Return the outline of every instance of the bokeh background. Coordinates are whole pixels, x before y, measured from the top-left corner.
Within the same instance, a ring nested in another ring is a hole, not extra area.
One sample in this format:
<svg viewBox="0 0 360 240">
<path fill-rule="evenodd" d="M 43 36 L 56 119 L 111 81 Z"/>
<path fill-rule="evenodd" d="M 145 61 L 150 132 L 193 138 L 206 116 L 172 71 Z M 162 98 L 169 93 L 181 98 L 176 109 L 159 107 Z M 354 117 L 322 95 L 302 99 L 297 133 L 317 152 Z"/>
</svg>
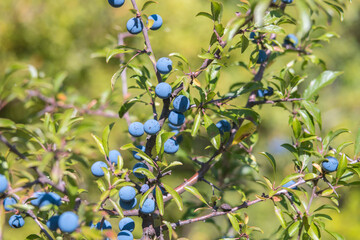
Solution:
<svg viewBox="0 0 360 240">
<path fill-rule="evenodd" d="M 65 71 L 67 75 L 65 86 L 69 89 L 74 89 L 87 99 L 99 98 L 103 92 L 111 92 L 115 103 L 108 107 L 117 112 L 122 102 L 121 84 L 117 83 L 114 91 L 110 91 L 110 79 L 117 70 L 119 65 L 117 59 L 113 59 L 107 64 L 104 58 L 91 58 L 91 54 L 107 47 L 116 45 L 118 33 L 125 31 L 126 21 L 134 15 L 129 11 L 131 7 L 128 0 L 122 8 L 116 9 L 110 7 L 106 0 L 83 1 L 73 0 L 46 1 L 41 0 L 1 0 L 0 5 L 0 73 L 3 74 L 10 65 L 18 62 L 31 64 L 48 76 L 54 76 Z M 360 2 L 355 1 L 346 9 L 344 21 L 335 20 L 331 25 L 327 25 L 326 20 L 322 15 L 324 25 L 341 36 L 314 51 L 326 61 L 328 69 L 345 72 L 332 85 L 322 90 L 319 102 L 323 120 L 323 133 L 340 128 L 348 128 L 352 134 L 344 134 L 335 142 L 353 141 L 360 124 L 360 89 L 359 85 L 360 47 Z M 197 56 L 202 48 L 207 49 L 213 23 L 206 18 L 194 16 L 201 11 L 210 11 L 210 0 L 192 0 L 172 1 L 158 0 L 159 4 L 152 5 L 144 12 L 148 14 L 159 13 L 165 22 L 160 30 L 150 32 L 150 38 L 156 57 L 166 56 L 172 52 L 179 52 L 189 59 L 194 70 L 202 63 Z M 262 124 L 259 132 L 260 140 L 254 152 L 268 151 L 279 160 L 279 173 L 275 180 L 279 181 L 292 170 L 291 157 L 280 145 L 290 141 L 290 130 L 287 126 L 288 114 L 269 105 L 261 108 Z M 329 229 L 338 232 L 348 239 L 359 239 L 360 215 L 358 208 L 360 197 L 359 187 L 341 190 L 340 213 L 332 212 L 333 221 L 327 221 Z M 244 210 L 250 217 L 250 224 L 262 228 L 265 233 L 257 235 L 257 239 L 274 239 L 273 234 L 278 223 L 270 201 Z M 180 234 L 191 239 L 216 239 L 222 236 L 221 228 L 215 228 L 209 223 L 199 223 L 182 228 Z M 241 67 L 228 67 L 222 73 L 218 90 L 224 94 L 232 83 L 250 80 L 252 76 Z M 126 132 L 126 123 L 124 119 L 115 119 L 116 123 L 111 135 L 110 146 L 117 149 L 131 140 Z M 7 107 L 0 112 L 1 117 L 8 117 L 19 122 L 26 122 L 26 117 L 21 110 L 22 106 L 14 104 Z M 22 239 L 37 226 L 30 219 L 23 229 L 17 230 L 6 228 L 5 239 Z M 233 0 L 223 0 L 224 8 L 223 23 L 234 17 L 234 12 L 239 1 Z M 292 54 L 281 58 L 265 72 L 269 77 L 284 64 L 297 55 Z M 147 119 L 151 114 L 151 107 L 130 110 L 130 115 L 140 119 Z M 125 40 L 126 44 L 140 48 L 144 45 L 140 35 Z M 173 187 L 183 178 L 191 175 L 193 171 L 189 168 L 173 179 Z M 224 197 L 234 205 L 240 201 L 240 197 L 230 191 Z M 92 118 L 101 129 L 114 119 Z M 257 154 L 261 172 L 270 172 L 266 161 Z M 308 67 L 306 74 L 314 77 L 322 70 L 317 66 Z M 222 226 L 229 224 L 225 218 L 215 220 Z M 135 237 L 140 237 L 140 222 L 138 222 Z M 96 199 L 99 193 L 94 190 L 89 196 Z M 295 31 L 294 27 L 290 26 L 284 28 L 289 32 Z M 245 62 L 247 55 L 235 55 Z M 207 186 L 199 184 L 199 189 L 205 189 L 210 190 Z M 140 57 L 145 64 L 149 64 L 144 55 Z M 296 14 L 290 6 L 287 10 L 290 14 Z M 243 104 L 245 99 L 240 99 L 233 103 Z M 86 184 L 94 184 L 91 176 Z M 138 92 L 130 90 L 130 95 L 135 96 Z M 117 225 L 117 220 L 113 220 L 113 226 Z M 138 1 L 140 6 L 145 1 Z M 262 188 L 257 187 L 260 194 Z M 353 151 L 350 146 L 347 151 Z M 280 40 L 285 36 L 279 35 Z M 132 85 L 131 80 L 127 84 Z"/>
</svg>

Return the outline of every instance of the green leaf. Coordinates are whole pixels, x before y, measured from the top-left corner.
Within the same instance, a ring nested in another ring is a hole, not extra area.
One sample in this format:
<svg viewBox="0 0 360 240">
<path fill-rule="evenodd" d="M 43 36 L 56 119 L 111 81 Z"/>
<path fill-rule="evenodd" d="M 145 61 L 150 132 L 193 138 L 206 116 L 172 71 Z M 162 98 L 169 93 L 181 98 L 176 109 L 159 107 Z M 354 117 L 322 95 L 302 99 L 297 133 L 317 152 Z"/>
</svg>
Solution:
<svg viewBox="0 0 360 240">
<path fill-rule="evenodd" d="M 195 137 L 199 129 L 201 122 L 201 111 L 199 111 L 195 118 L 191 132 L 191 136 L 194 137 Z"/>
<path fill-rule="evenodd" d="M 170 222 L 164 221 L 162 222 L 167 226 L 169 234 L 169 240 L 173 239 L 172 238 L 173 229 Z"/>
<path fill-rule="evenodd" d="M 237 218 L 232 214 L 231 213 L 227 213 L 227 217 L 228 217 L 232 226 L 236 232 L 240 233 L 240 225 Z"/>
<path fill-rule="evenodd" d="M 355 141 L 354 155 L 357 156 L 360 152 L 360 129 L 359 127 Z"/>
<path fill-rule="evenodd" d="M 213 54 L 206 52 L 207 53 L 199 54 L 198 56 L 199 58 L 204 59 L 212 59 L 210 60 L 215 59 L 215 56 Z"/>
<path fill-rule="evenodd" d="M 152 4 L 153 4 L 157 3 L 155 4 L 159 3 L 157 1 L 149 0 L 150 1 L 146 1 L 143 5 L 141 9 L 141 11 L 145 10 L 146 8 Z"/>
<path fill-rule="evenodd" d="M 155 186 L 152 186 L 148 191 L 144 193 L 140 199 L 139 206 L 142 207 L 143 203 L 144 203 L 148 196 L 153 190 Z"/>
<path fill-rule="evenodd" d="M 16 203 L 17 204 L 13 204 L 12 207 L 17 209 L 26 211 L 34 209 L 34 206 L 26 204 Z"/>
<path fill-rule="evenodd" d="M 322 205 L 315 210 L 313 211 L 315 212 L 327 209 L 328 210 L 334 210 L 338 212 L 339 214 L 340 212 L 339 208 L 338 208 L 335 206 L 327 204 L 323 205 Z"/>
<path fill-rule="evenodd" d="M 267 9 L 269 5 L 269 1 L 263 0 L 259 0 L 261 1 L 258 1 L 255 7 L 254 12 L 254 22 L 256 27 L 261 27 L 263 24 L 264 20 L 264 16 Z"/>
<path fill-rule="evenodd" d="M 282 227 L 285 229 L 286 229 L 287 225 L 283 216 L 283 214 L 280 208 L 276 206 L 274 206 L 275 213 L 280 222 Z"/>
<path fill-rule="evenodd" d="M 320 232 L 317 226 L 313 223 L 312 223 L 307 231 L 308 235 L 314 240 L 320 240 L 321 236 L 320 237 Z"/>
<path fill-rule="evenodd" d="M 305 181 L 319 177 L 318 176 L 318 175 L 314 173 L 307 173 L 306 175 L 305 173 L 304 179 Z"/>
<path fill-rule="evenodd" d="M 162 192 L 159 186 L 156 186 L 156 201 L 159 211 L 160 215 L 163 216 L 164 214 L 164 205 Z"/>
<path fill-rule="evenodd" d="M 209 18 L 210 20 L 214 20 L 213 19 L 212 15 L 206 12 L 200 12 L 195 16 L 203 16 Z"/>
<path fill-rule="evenodd" d="M 122 72 L 125 70 L 126 66 L 121 66 L 119 70 L 116 72 L 115 73 L 112 77 L 111 80 L 111 88 L 114 89 L 114 87 L 117 81 L 121 76 Z M 120 113 L 119 114 L 120 116 Z"/>
<path fill-rule="evenodd" d="M 325 229 L 326 232 L 328 233 L 337 240 L 345 240 L 345 238 L 339 234 L 334 232 L 328 231 L 330 230 Z"/>
<path fill-rule="evenodd" d="M 306 1 L 301 1 L 296 1 L 297 9 L 299 13 L 298 14 L 299 17 L 298 17 L 300 21 L 298 34 L 300 37 L 304 36 L 311 28 L 312 23 L 311 22 L 310 14 L 310 10 L 308 6 L 305 2 Z"/>
<path fill-rule="evenodd" d="M 206 201 L 200 193 L 195 187 L 191 186 L 186 186 L 184 189 L 188 192 L 192 194 L 201 201 L 207 205 L 209 204 Z"/>
<path fill-rule="evenodd" d="M 277 34 L 281 33 L 285 33 L 285 32 L 282 27 L 281 27 L 277 25 L 268 25 L 266 26 L 265 26 L 258 28 L 258 31 L 264 33 L 273 33 Z"/>
<path fill-rule="evenodd" d="M 179 166 L 183 165 L 183 163 L 178 161 L 175 161 L 171 162 L 168 166 L 161 170 L 164 172 L 171 168 L 172 167 Z"/>
<path fill-rule="evenodd" d="M 211 4 L 211 10 L 213 18 L 213 20 L 218 22 L 220 23 L 222 15 L 223 7 L 221 3 L 220 2 L 212 1 Z"/>
<path fill-rule="evenodd" d="M 108 63 L 111 58 L 115 55 L 127 53 L 134 52 L 134 49 L 133 49 L 117 48 L 116 49 L 112 49 L 107 52 L 106 57 L 106 62 Z"/>
<path fill-rule="evenodd" d="M 156 168 L 155 164 L 154 163 L 152 158 L 151 158 L 146 154 L 142 151 L 136 147 L 131 143 L 129 144 L 127 144 L 121 147 L 121 150 L 129 150 L 137 152 L 137 155 L 142 158 L 147 162 L 153 167 Z"/>
<path fill-rule="evenodd" d="M 181 212 L 183 209 L 183 204 L 182 200 L 180 196 L 174 189 L 167 185 L 163 183 L 164 184 L 162 184 L 166 191 L 172 196 L 178 207 Z"/>
<path fill-rule="evenodd" d="M 104 147 L 105 155 L 106 156 L 110 155 L 109 154 L 109 150 L 108 141 L 111 129 L 112 129 L 115 123 L 114 122 L 110 124 L 103 130 L 102 141 L 102 146 Z"/>
<path fill-rule="evenodd" d="M 336 132 L 330 131 L 324 138 L 322 144 L 323 144 L 323 148 L 326 150 L 327 150 L 329 146 L 333 139 L 337 137 L 339 135 L 343 133 L 346 133 L 351 132 L 347 129 L 339 129 L 335 131 Z"/>
<path fill-rule="evenodd" d="M 340 159 L 336 173 L 336 176 L 337 182 L 340 178 L 345 172 L 347 168 L 347 164 L 348 162 L 345 154 L 342 154 Z"/>
<path fill-rule="evenodd" d="M 118 202 L 113 201 L 110 197 L 109 200 L 117 212 L 121 218 L 124 218 L 124 215 L 120 206 Z"/>
<path fill-rule="evenodd" d="M 183 54 L 178 53 L 170 53 L 169 56 L 173 56 L 178 58 L 185 62 L 188 66 L 189 64 L 188 60 L 182 55 Z"/>
<path fill-rule="evenodd" d="M 332 83 L 338 76 L 342 74 L 341 72 L 331 71 L 324 71 L 324 72 L 320 74 L 317 78 L 311 81 L 309 85 L 305 90 L 303 96 L 306 100 L 308 100 L 312 98 L 319 90 L 328 85 Z"/>
<path fill-rule="evenodd" d="M 307 110 L 307 112 L 311 114 L 311 115 L 315 120 L 318 124 L 321 130 L 322 123 L 321 114 L 321 112 L 317 106 L 317 105 L 309 101 L 302 101 L 301 103 L 303 107 Z"/>
<path fill-rule="evenodd" d="M 97 144 L 98 147 L 101 153 L 106 157 L 107 157 L 106 152 L 105 154 L 105 149 L 101 140 L 101 139 L 93 134 L 90 135 L 94 138 L 94 139 Z"/>
<path fill-rule="evenodd" d="M 282 186 L 287 183 L 293 180 L 295 180 L 299 178 L 304 176 L 304 174 L 296 173 L 289 175 L 283 179 L 281 183 L 279 184 Z"/>
<path fill-rule="evenodd" d="M 261 152 L 260 154 L 261 154 L 267 158 L 272 166 L 274 171 L 275 174 L 276 172 L 276 162 L 273 156 L 269 153 L 265 152 Z"/>
<path fill-rule="evenodd" d="M 0 118 L 0 128 L 7 128 L 16 129 L 16 125 L 15 122 L 12 121 L 12 120 L 4 118 Z"/>
<path fill-rule="evenodd" d="M 217 127 L 216 126 L 209 117 L 205 114 L 204 115 L 204 121 L 205 127 L 207 131 L 208 135 L 213 146 L 217 149 L 219 149 L 221 142 L 221 138 L 220 133 Z"/>
<path fill-rule="evenodd" d="M 307 129 L 311 134 L 315 135 L 315 127 L 313 122 L 311 118 L 307 112 L 308 111 L 302 110 L 298 110 L 298 112 L 302 118 L 303 121 Z"/>
<path fill-rule="evenodd" d="M 294 118 L 292 122 L 292 127 L 294 135 L 294 136 L 297 140 L 300 136 L 301 134 L 301 124 L 299 120 L 295 118 Z"/>
<path fill-rule="evenodd" d="M 143 174 L 144 175 L 149 179 L 156 179 L 156 178 L 153 174 L 152 172 L 147 169 L 143 168 L 136 168 L 134 172 L 137 173 Z"/>
<path fill-rule="evenodd" d="M 295 235 L 295 233 L 297 233 L 300 227 L 300 221 L 297 221 L 293 223 L 289 226 L 288 231 L 289 236 L 291 237 Z"/>
<path fill-rule="evenodd" d="M 242 35 L 241 38 L 241 53 L 242 53 L 246 50 L 249 45 L 249 41 L 247 37 L 244 35 Z"/>
</svg>

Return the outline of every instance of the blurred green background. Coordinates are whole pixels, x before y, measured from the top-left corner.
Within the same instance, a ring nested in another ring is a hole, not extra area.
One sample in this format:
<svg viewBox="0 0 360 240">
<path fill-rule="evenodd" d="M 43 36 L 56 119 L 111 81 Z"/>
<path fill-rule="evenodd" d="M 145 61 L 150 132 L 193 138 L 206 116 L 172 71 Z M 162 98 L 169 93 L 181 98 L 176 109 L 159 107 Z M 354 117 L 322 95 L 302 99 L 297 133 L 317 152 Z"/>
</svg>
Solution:
<svg viewBox="0 0 360 240">
<path fill-rule="evenodd" d="M 16 62 L 32 64 L 48 76 L 53 76 L 64 71 L 69 75 L 64 82 L 68 89 L 75 89 L 88 99 L 99 98 L 101 93 L 110 90 L 110 79 L 118 68 L 118 59 L 113 59 L 106 65 L 104 58 L 91 58 L 91 54 L 108 46 L 116 46 L 117 34 L 124 31 L 127 20 L 134 15 L 129 10 L 131 6 L 128 0 L 122 8 L 116 9 L 110 7 L 106 0 L 83 1 L 73 0 L 46 1 L 41 0 L 1 0 L 0 5 L 0 72 L 4 73 L 6 68 Z M 321 92 L 319 102 L 323 120 L 323 133 L 340 128 L 347 128 L 353 133 L 340 136 L 337 142 L 352 141 L 359 126 L 360 108 L 359 100 L 360 92 L 359 84 L 360 48 L 360 2 L 354 1 L 346 10 L 344 21 L 335 20 L 329 28 L 342 36 L 314 51 L 326 61 L 328 69 L 345 72 L 335 83 Z M 144 12 L 149 15 L 155 13 L 160 14 L 165 22 L 160 30 L 150 32 L 150 38 L 156 57 L 166 56 L 172 52 L 179 52 L 189 59 L 193 70 L 200 66 L 202 60 L 197 57 L 201 48 L 207 49 L 213 23 L 206 18 L 194 16 L 201 11 L 210 11 L 210 0 L 192 0 L 172 1 L 158 0 L 159 4 L 152 5 Z M 280 160 L 277 182 L 292 171 L 290 156 L 279 145 L 290 141 L 290 128 L 285 128 L 289 114 L 270 106 L 261 107 L 262 123 L 260 130 L 260 140 L 255 152 L 268 151 Z M 348 239 L 359 239 L 360 216 L 358 208 L 360 192 L 357 187 L 341 190 L 340 214 L 332 212 L 333 221 L 327 221 L 329 229 L 340 233 Z M 257 239 L 274 239 L 271 235 L 278 224 L 270 201 L 244 210 L 250 217 L 250 224 L 262 228 L 265 233 L 257 235 Z M 215 239 L 225 234 L 208 223 L 197 223 L 181 228 L 180 236 L 198 240 Z M 252 74 L 239 67 L 230 67 L 223 70 L 218 89 L 223 95 L 232 83 L 250 80 Z M 117 149 L 131 140 L 126 132 L 126 123 L 124 119 L 117 119 L 110 139 L 111 147 Z M 22 230 L 6 229 L 5 239 L 22 239 L 37 226 L 30 221 Z M 237 0 L 224 0 L 223 22 L 225 23 L 235 15 Z M 267 78 L 296 55 L 292 54 L 281 58 L 265 72 Z M 112 110 L 117 111 L 122 103 L 121 86 L 119 82 L 112 93 L 115 104 L 111 105 Z M 145 111 L 142 106 L 140 111 L 135 107 L 130 112 L 132 118 L 147 119 L 152 112 L 149 106 Z M 27 122 L 20 110 L 7 108 L 5 113 L 0 113 L 22 122 Z M 143 47 L 143 36 L 139 35 L 125 40 L 128 45 L 139 48 Z M 230 192 L 225 194 L 225 198 L 233 205 L 240 202 L 240 197 Z M 178 179 L 174 178 L 172 186 L 176 186 L 182 179 L 190 176 L 193 172 L 188 168 Z M 260 167 L 263 173 L 269 172 L 267 162 L 257 154 Z M 106 119 L 98 117 L 95 122 L 101 129 L 114 119 Z M 322 70 L 314 65 L 305 72 L 310 76 L 315 76 Z M 228 224 L 226 218 L 220 218 L 216 220 L 222 227 Z M 206 186 L 199 184 L 199 189 L 211 190 Z M 236 103 L 243 105 L 245 100 L 240 98 Z M 289 33 L 295 29 L 290 26 L 285 28 Z M 145 56 L 140 56 L 142 61 L 149 64 Z M 246 61 L 246 56 L 237 55 L 241 60 Z M 88 185 L 94 184 L 93 179 L 89 179 Z M 96 192 L 90 192 L 93 197 L 98 197 Z M 138 228 L 135 237 L 139 237 L 140 232 Z M 289 14 L 295 13 L 289 6 Z M 137 92 L 129 90 L 133 97 Z M 140 6 L 145 1 L 137 1 Z M 117 225 L 117 220 L 113 220 L 113 225 Z M 172 80 L 181 72 L 173 75 Z"/>
</svg>

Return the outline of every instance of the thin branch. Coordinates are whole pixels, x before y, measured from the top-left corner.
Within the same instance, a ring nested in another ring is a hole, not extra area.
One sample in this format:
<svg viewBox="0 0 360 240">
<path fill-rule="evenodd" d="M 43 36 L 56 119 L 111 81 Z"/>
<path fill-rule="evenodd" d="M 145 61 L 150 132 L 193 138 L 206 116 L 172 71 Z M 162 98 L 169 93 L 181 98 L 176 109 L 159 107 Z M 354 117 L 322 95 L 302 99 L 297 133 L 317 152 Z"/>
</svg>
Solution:
<svg viewBox="0 0 360 240">
<path fill-rule="evenodd" d="M 42 111 L 41 115 L 45 112 L 53 112 L 57 109 L 55 108 L 69 109 L 73 109 L 77 110 L 80 114 L 84 114 L 100 116 L 111 118 L 117 118 L 119 117 L 117 113 L 110 111 L 104 111 L 105 106 L 101 106 L 99 109 L 93 110 L 92 110 L 88 108 L 80 108 L 72 104 L 66 104 L 62 102 L 57 102 L 54 98 L 50 98 L 43 95 L 40 91 L 34 90 L 28 90 L 27 92 L 29 97 L 36 97 L 49 105 Z"/>
<path fill-rule="evenodd" d="M 26 212 L 32 219 L 33 217 L 33 219 L 40 228 L 41 230 L 46 236 L 49 240 L 53 240 L 52 236 L 49 233 L 42 225 L 41 223 L 36 216 L 31 210 L 29 210 Z"/>
</svg>

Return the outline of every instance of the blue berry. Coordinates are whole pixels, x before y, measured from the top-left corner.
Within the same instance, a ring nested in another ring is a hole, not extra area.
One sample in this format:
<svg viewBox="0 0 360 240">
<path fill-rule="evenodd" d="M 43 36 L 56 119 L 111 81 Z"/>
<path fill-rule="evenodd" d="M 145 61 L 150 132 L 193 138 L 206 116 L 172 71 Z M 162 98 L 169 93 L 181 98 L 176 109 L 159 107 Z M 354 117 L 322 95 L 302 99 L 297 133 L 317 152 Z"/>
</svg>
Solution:
<svg viewBox="0 0 360 240">
<path fill-rule="evenodd" d="M 120 7 L 124 4 L 125 0 L 108 0 L 109 3 L 112 7 L 116 8 Z"/>
<path fill-rule="evenodd" d="M 119 222 L 119 228 L 121 231 L 126 230 L 131 232 L 133 231 L 135 227 L 135 223 L 134 220 L 128 217 L 126 217 L 122 219 Z"/>
<path fill-rule="evenodd" d="M 153 14 L 151 15 L 147 18 L 154 21 L 154 22 L 152 26 L 149 28 L 152 30 L 158 30 L 162 25 L 163 21 L 160 15 L 156 14 Z"/>
<path fill-rule="evenodd" d="M 136 190 L 133 187 L 129 186 L 125 186 L 121 188 L 119 192 L 119 196 L 121 200 L 127 202 L 131 201 L 135 198 L 136 194 Z"/>
<path fill-rule="evenodd" d="M 25 222 L 22 216 L 20 215 L 12 215 L 9 220 L 8 222 L 11 227 L 14 228 L 22 228 L 20 227 L 24 226 Z"/>
<path fill-rule="evenodd" d="M 264 63 L 266 61 L 267 57 L 267 55 L 265 51 L 263 50 L 259 50 L 258 55 L 257 63 Z"/>
<path fill-rule="evenodd" d="M 61 204 L 61 198 L 58 194 L 54 193 L 37 192 L 36 191 L 32 197 L 36 199 L 31 200 L 31 204 L 41 208 L 50 205 L 50 204 L 60 206 Z"/>
<path fill-rule="evenodd" d="M 133 168 L 133 170 L 134 176 L 138 178 L 139 179 L 144 179 L 145 177 L 145 175 L 140 173 L 136 173 L 135 171 L 137 170 L 135 169 L 142 168 L 148 169 L 147 165 L 145 163 L 139 162 L 141 163 L 136 163 Z"/>
<path fill-rule="evenodd" d="M 283 3 L 289 4 L 293 2 L 293 0 L 282 0 Z"/>
<path fill-rule="evenodd" d="M 55 215 L 51 217 L 46 223 L 46 225 L 50 230 L 55 231 L 59 228 L 58 224 L 59 218 L 61 216 L 57 215 Z"/>
<path fill-rule="evenodd" d="M 284 45 L 290 45 L 294 47 L 298 44 L 298 38 L 293 34 L 289 34 L 285 37 L 284 41 Z"/>
<path fill-rule="evenodd" d="M 151 135 L 155 135 L 158 131 L 159 132 L 161 127 L 160 126 L 159 122 L 153 119 L 149 119 L 151 120 L 146 121 L 144 125 L 144 130 L 147 134 Z"/>
<path fill-rule="evenodd" d="M 155 92 L 158 97 L 162 99 L 166 99 L 170 97 L 172 92 L 172 88 L 171 87 L 168 83 L 162 82 L 158 84 L 155 89 Z"/>
<path fill-rule="evenodd" d="M 125 210 L 130 210 L 136 207 L 137 203 L 137 199 L 135 198 L 131 201 L 122 201 L 124 200 L 120 199 L 119 203 L 122 209 L 123 208 Z"/>
<path fill-rule="evenodd" d="M 59 227 L 62 232 L 71 233 L 75 231 L 79 225 L 79 220 L 78 216 L 75 213 L 68 211 L 60 215 L 58 223 Z"/>
<path fill-rule="evenodd" d="M 126 25 L 128 32 L 132 34 L 137 34 L 141 32 L 143 28 L 143 24 L 140 18 L 138 18 L 134 17 L 134 18 L 129 19 Z"/>
<path fill-rule="evenodd" d="M 148 184 L 144 184 L 141 186 L 140 193 L 142 193 L 143 194 L 148 191 L 150 187 L 149 186 Z"/>
<path fill-rule="evenodd" d="M 37 206 L 41 205 L 40 204 L 40 203 L 42 196 L 46 193 L 42 192 L 35 192 L 32 197 L 33 199 L 30 201 L 32 205 Z"/>
<path fill-rule="evenodd" d="M 130 231 L 124 230 L 120 232 L 119 233 L 117 236 L 117 240 L 132 240 L 134 239 L 132 233 Z"/>
<path fill-rule="evenodd" d="M 102 168 L 102 167 L 107 168 L 107 167 L 106 163 L 101 161 L 98 161 L 94 163 L 91 167 L 91 171 L 93 175 L 97 177 L 101 177 L 104 176 L 104 172 Z"/>
<path fill-rule="evenodd" d="M 9 211 L 13 210 L 13 207 L 10 206 L 13 205 L 17 203 L 17 200 L 15 198 L 11 197 L 6 197 L 3 202 L 4 209 L 7 211 Z"/>
<path fill-rule="evenodd" d="M 170 132 L 174 132 L 175 133 L 174 137 L 175 135 L 175 139 L 179 145 L 183 140 L 183 136 L 180 134 L 179 130 L 174 130 Z"/>
<path fill-rule="evenodd" d="M 174 130 L 178 130 L 182 127 L 180 126 L 176 126 L 170 123 L 168 123 L 168 127 L 169 125 L 170 129 Z"/>
<path fill-rule="evenodd" d="M 175 111 L 183 113 L 184 112 L 189 109 L 190 105 L 190 101 L 187 97 L 183 95 L 178 95 L 173 101 L 173 106 Z"/>
<path fill-rule="evenodd" d="M 146 199 L 143 204 L 143 205 L 140 209 L 141 212 L 145 214 L 149 214 L 154 212 L 155 210 L 155 201 L 151 199 Z"/>
<path fill-rule="evenodd" d="M 0 193 L 1 193 L 5 192 L 8 188 L 8 181 L 4 175 L 0 174 Z"/>
<path fill-rule="evenodd" d="M 50 193 L 46 193 L 43 195 L 41 197 L 39 205 L 40 208 L 45 206 L 52 205 L 50 204 L 60 206 L 61 204 L 61 198 L 58 194 L 51 192 Z"/>
<path fill-rule="evenodd" d="M 161 58 L 157 61 L 156 66 L 157 70 L 162 74 L 168 74 L 172 69 L 172 62 L 169 58 L 163 57 Z"/>
<path fill-rule="evenodd" d="M 116 150 L 111 150 L 109 153 L 109 158 L 110 162 L 116 166 L 118 163 L 118 157 L 121 156 L 120 152 Z"/>
<path fill-rule="evenodd" d="M 216 126 L 219 130 L 220 134 L 223 134 L 225 132 L 230 132 L 231 128 L 231 125 L 227 120 L 224 119 L 220 120 L 220 121 L 216 123 Z"/>
<path fill-rule="evenodd" d="M 128 129 L 129 133 L 134 137 L 139 137 L 143 135 L 144 133 L 144 127 L 142 123 L 138 122 L 133 122 L 135 123 L 131 123 Z"/>
<path fill-rule="evenodd" d="M 179 150 L 179 146 L 177 142 L 173 139 L 171 138 L 167 140 L 164 144 L 164 152 L 169 154 L 173 154 L 177 152 Z"/>
<path fill-rule="evenodd" d="M 337 170 L 338 164 L 338 160 L 336 158 L 329 156 L 325 158 L 327 159 L 327 161 L 323 161 L 322 163 L 322 167 L 325 172 L 333 172 Z"/>
<path fill-rule="evenodd" d="M 257 91 L 257 96 L 261 98 L 264 97 L 264 91 L 260 89 L 258 90 Z"/>
<path fill-rule="evenodd" d="M 266 88 L 268 89 L 263 90 L 263 95 L 265 96 L 269 96 L 273 95 L 274 91 L 275 90 L 271 87 Z"/>
<path fill-rule="evenodd" d="M 251 32 L 249 36 L 249 38 L 253 43 L 257 43 L 256 37 L 256 33 L 255 32 Z"/>
<path fill-rule="evenodd" d="M 288 188 L 292 185 L 296 183 L 296 182 L 292 180 L 288 182 L 281 187 L 283 187 Z M 296 185 L 295 187 L 290 188 L 292 189 L 297 189 Z"/>
<path fill-rule="evenodd" d="M 185 117 L 182 113 L 174 112 L 176 111 L 171 111 L 169 114 L 168 118 L 169 122 L 173 125 L 178 126 L 182 125 L 185 121 Z"/>
<path fill-rule="evenodd" d="M 101 227 L 101 221 L 96 224 L 97 225 L 91 224 L 91 228 L 90 226 L 91 230 L 92 228 L 96 228 L 98 230 L 103 230 L 112 229 L 112 226 L 110 222 L 106 220 L 105 219 Z"/>
<path fill-rule="evenodd" d="M 133 156 L 135 159 L 140 161 L 141 159 L 142 161 L 142 157 L 140 157 L 137 153 L 139 152 L 135 151 L 132 151 Z M 146 150 L 144 146 L 139 145 L 135 147 L 137 147 L 137 148 L 144 152 L 146 151 L 144 150 Z"/>
</svg>

